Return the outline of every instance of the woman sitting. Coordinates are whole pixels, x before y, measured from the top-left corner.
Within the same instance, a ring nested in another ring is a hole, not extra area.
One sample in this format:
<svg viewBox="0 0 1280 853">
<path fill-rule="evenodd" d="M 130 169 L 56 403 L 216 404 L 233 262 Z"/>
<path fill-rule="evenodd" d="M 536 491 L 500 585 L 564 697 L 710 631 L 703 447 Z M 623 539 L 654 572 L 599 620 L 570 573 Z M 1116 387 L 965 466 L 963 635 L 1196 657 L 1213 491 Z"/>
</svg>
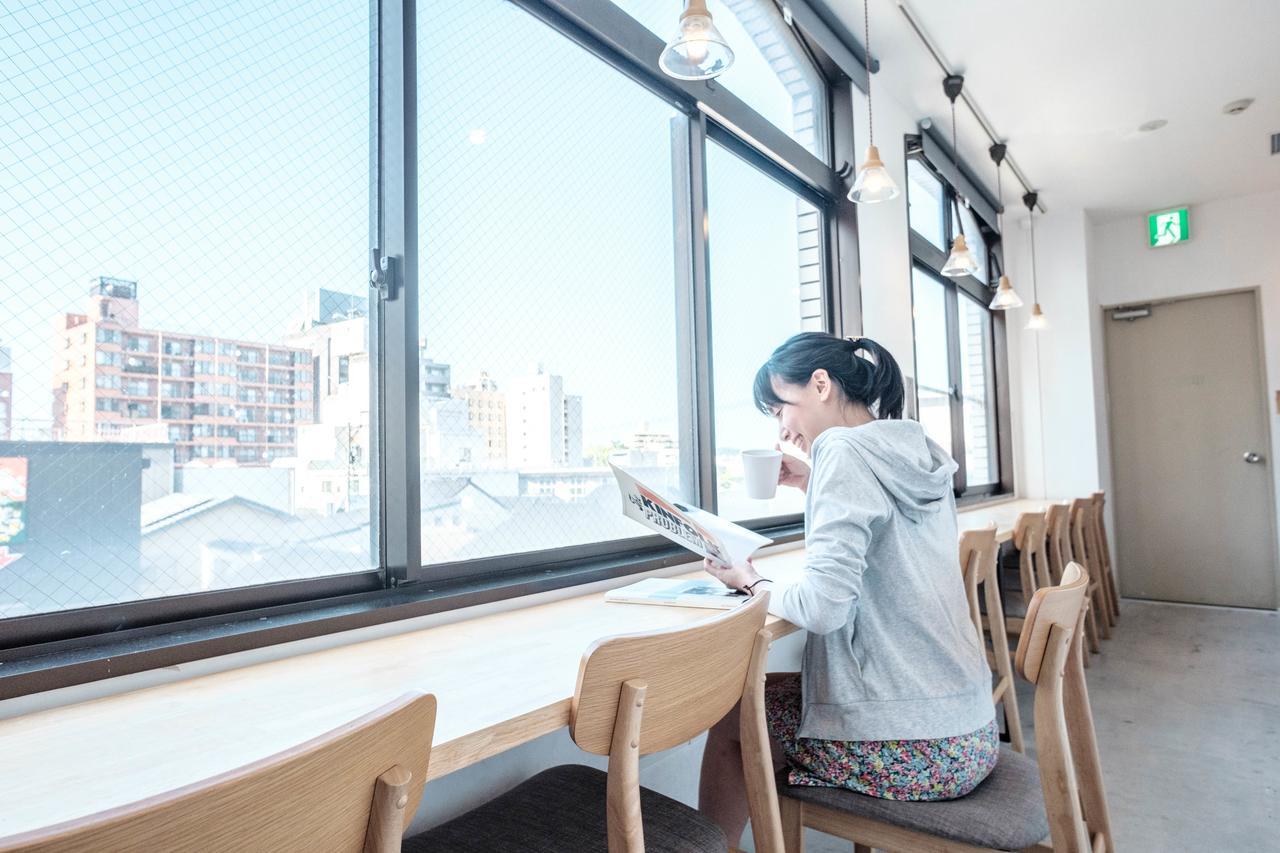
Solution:
<svg viewBox="0 0 1280 853">
<path fill-rule="evenodd" d="M 957 524 L 952 479 L 958 465 L 914 421 L 902 419 L 904 395 L 902 374 L 890 353 L 874 341 L 812 332 L 796 335 L 777 348 L 755 377 L 756 406 L 779 421 L 779 438 L 809 455 L 812 466 L 786 455 L 778 481 L 806 492 L 805 570 L 796 584 L 775 586 L 750 563 L 726 567 L 707 560 L 705 569 L 732 588 L 771 592 L 770 611 L 807 631 L 801 673 L 769 675 L 766 706 L 776 768 L 788 767 L 790 784 L 842 787 L 874 797 L 909 800 L 950 799 L 968 794 L 996 766 L 998 743 L 988 664 L 969 615 L 957 557 Z M 702 766 L 699 808 L 723 828 L 733 846 L 742 835 L 748 815 L 735 711 L 711 729 Z"/>
</svg>

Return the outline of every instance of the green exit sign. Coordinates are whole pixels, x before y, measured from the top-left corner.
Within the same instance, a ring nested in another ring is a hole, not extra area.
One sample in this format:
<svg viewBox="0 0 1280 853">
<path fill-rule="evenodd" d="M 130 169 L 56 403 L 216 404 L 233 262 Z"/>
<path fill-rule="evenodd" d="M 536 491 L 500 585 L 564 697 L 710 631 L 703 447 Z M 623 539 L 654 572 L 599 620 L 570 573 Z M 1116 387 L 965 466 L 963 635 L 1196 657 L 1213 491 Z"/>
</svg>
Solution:
<svg viewBox="0 0 1280 853">
<path fill-rule="evenodd" d="M 1148 214 L 1148 229 L 1149 247 L 1161 247 L 1186 242 L 1190 237 L 1188 211 L 1186 207 Z"/>
</svg>

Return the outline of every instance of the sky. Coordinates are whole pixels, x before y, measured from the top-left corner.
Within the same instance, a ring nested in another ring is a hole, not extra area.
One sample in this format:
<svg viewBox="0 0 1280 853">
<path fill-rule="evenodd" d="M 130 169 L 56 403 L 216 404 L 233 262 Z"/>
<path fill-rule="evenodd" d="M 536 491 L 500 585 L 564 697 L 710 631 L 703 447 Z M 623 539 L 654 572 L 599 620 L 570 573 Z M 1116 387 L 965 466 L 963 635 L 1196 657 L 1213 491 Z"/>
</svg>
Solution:
<svg viewBox="0 0 1280 853">
<path fill-rule="evenodd" d="M 0 165 L 5 176 L 0 214 L 0 343 L 13 351 L 16 419 L 49 419 L 53 322 L 65 312 L 83 312 L 90 281 L 104 275 L 138 280 L 145 327 L 277 342 L 307 293 L 318 287 L 365 294 L 369 235 L 369 3 L 208 0 L 19 0 L 0 11 Z M 501 384 L 538 366 L 564 377 L 566 392 L 583 396 L 586 446 L 625 438 L 634 430 L 677 431 L 671 127 L 675 109 L 509 2 L 424 0 L 419 7 L 419 105 L 420 333 L 432 358 L 453 365 L 455 383 L 485 370 Z M 710 152 L 708 182 L 718 439 L 724 447 L 771 443 L 774 425 L 750 406 L 750 378 L 775 345 L 797 330 L 794 196 L 723 150 Z M 786 93 L 727 11 L 713 2 L 712 10 L 740 59 L 721 82 L 769 117 L 787 118 Z M 649 0 L 621 0 L 621 5 L 666 38 L 679 5 Z"/>
</svg>

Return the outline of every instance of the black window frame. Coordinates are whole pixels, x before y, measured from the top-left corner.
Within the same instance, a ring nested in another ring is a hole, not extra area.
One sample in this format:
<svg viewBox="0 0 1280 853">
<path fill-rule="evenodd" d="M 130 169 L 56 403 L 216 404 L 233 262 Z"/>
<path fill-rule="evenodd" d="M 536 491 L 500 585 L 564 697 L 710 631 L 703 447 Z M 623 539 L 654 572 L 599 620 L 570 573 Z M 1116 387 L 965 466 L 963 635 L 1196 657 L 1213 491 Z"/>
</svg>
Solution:
<svg viewBox="0 0 1280 853">
<path fill-rule="evenodd" d="M 370 222 L 375 258 L 386 259 L 384 282 L 370 297 L 371 549 L 378 566 L 342 574 L 0 619 L 0 698 L 266 645 L 689 562 L 688 552 L 657 536 L 431 566 L 422 566 L 419 492 L 417 310 L 418 306 L 416 8 L 415 0 L 370 0 Z M 717 497 L 711 372 L 707 242 L 700 223 L 706 208 L 705 145 L 712 138 L 820 208 L 823 226 L 824 327 L 837 334 L 861 333 L 856 206 L 846 198 L 856 154 L 852 119 L 853 87 L 869 88 L 861 48 L 833 31 L 820 9 L 792 0 L 793 32 L 826 83 L 829 163 L 818 158 L 715 81 L 679 81 L 662 75 L 656 64 L 663 41 L 611 3 L 594 0 L 510 0 L 514 4 L 671 103 L 681 113 L 688 160 L 686 223 L 688 232 L 688 319 L 691 329 L 680 402 L 691 407 L 688 469 L 701 504 L 715 510 Z M 799 513 L 746 522 L 779 542 L 802 538 L 804 517 Z"/>
<path fill-rule="evenodd" d="M 908 231 L 912 276 L 918 268 L 945 289 L 948 357 L 952 379 L 950 396 L 952 453 L 959 467 L 955 477 L 955 497 L 962 503 L 977 502 L 1014 493 L 1006 311 L 992 311 L 988 306 L 995 293 L 1003 262 L 1000 231 L 978 209 L 971 208 L 986 248 L 988 286 L 975 276 L 946 277 L 940 273 L 949 254 L 909 226 Z M 973 300 L 988 314 L 992 346 L 992 373 L 994 388 L 994 423 L 997 476 L 994 483 L 969 486 L 966 455 L 959 321 L 959 301 L 961 292 Z M 946 243 L 955 232 L 957 209 L 964 201 L 954 184 L 923 155 L 917 137 L 907 136 L 904 147 L 904 156 L 922 165 L 942 186 L 942 233 Z M 918 412 L 919 402 L 917 386 L 915 405 Z M 913 342 L 915 338 L 915 322 L 913 318 Z M 912 302 L 914 318 L 914 285 Z"/>
</svg>

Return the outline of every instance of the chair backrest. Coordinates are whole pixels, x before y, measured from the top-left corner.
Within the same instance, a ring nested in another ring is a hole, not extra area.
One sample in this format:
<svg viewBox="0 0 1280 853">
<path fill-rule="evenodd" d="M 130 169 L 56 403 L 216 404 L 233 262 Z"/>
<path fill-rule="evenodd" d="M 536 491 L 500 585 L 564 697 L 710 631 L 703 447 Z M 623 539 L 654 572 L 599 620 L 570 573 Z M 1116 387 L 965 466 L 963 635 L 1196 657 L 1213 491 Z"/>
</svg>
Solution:
<svg viewBox="0 0 1280 853">
<path fill-rule="evenodd" d="M 582 657 L 569 726 L 572 739 L 585 751 L 609 756 L 607 791 L 608 844 L 610 853 L 644 853 L 644 844 L 639 791 L 639 756 L 673 747 L 709 729 L 741 700 L 742 752 L 756 849 L 762 853 L 782 853 L 781 822 L 771 764 L 764 711 L 764 678 L 770 635 L 764 628 L 769 596 L 763 593 L 728 612 L 687 627 L 605 638 L 593 644 Z"/>
<path fill-rule="evenodd" d="M 959 560 L 971 618 L 978 636 L 980 643 L 985 643 L 978 593 L 978 585 L 994 579 L 997 568 L 998 547 L 996 526 L 992 525 L 984 528 L 963 531 L 959 538 Z M 994 618 L 989 611 L 988 618 Z"/>
<path fill-rule="evenodd" d="M 1097 491 L 1092 494 L 1095 508 L 1095 518 L 1101 556 L 1107 571 L 1111 570 L 1111 559 L 1106 529 L 1105 512 L 1105 491 Z"/>
<path fill-rule="evenodd" d="M 622 684 L 627 681 L 642 681 L 647 686 L 638 748 L 641 755 L 664 750 L 689 740 L 712 726 L 740 700 L 755 637 L 763 626 L 767 611 L 767 596 L 757 596 L 734 609 L 691 626 L 605 638 L 593 643 L 581 659 L 569 733 L 582 750 L 606 756 L 610 752 Z"/>
<path fill-rule="evenodd" d="M 986 528 L 963 531 L 959 541 L 959 554 L 971 619 L 974 625 L 979 643 L 997 677 L 993 692 L 993 702 L 1004 707 L 1008 731 L 1013 748 L 1020 753 L 1024 751 L 1023 736 L 1008 645 L 1007 628 L 998 583 L 998 545 L 996 527 L 992 525 Z M 978 599 L 978 584 L 982 585 L 991 639 L 990 653 L 986 652 L 986 641 Z"/>
<path fill-rule="evenodd" d="M 1043 586 L 1052 585 L 1052 577 L 1048 561 L 1047 538 L 1047 521 L 1045 512 L 1027 512 L 1019 514 L 1015 526 L 1013 541 L 1019 552 L 1020 572 L 1024 597 L 1029 598 L 1035 590 Z"/>
<path fill-rule="evenodd" d="M 1070 539 L 1072 551 L 1072 559 L 1081 564 L 1083 568 L 1097 579 L 1099 570 L 1096 564 L 1097 555 L 1090 531 L 1092 520 L 1093 505 L 1092 498 L 1078 498 L 1071 501 L 1069 510 L 1070 526 Z"/>
<path fill-rule="evenodd" d="M 982 611 L 978 605 L 978 585 L 996 580 L 997 558 L 1000 554 L 1000 543 L 996 542 L 996 524 L 975 530 L 965 530 L 960 535 L 960 570 L 964 580 L 965 598 L 969 598 L 969 617 L 978 633 L 979 643 L 984 643 L 982 624 Z M 993 617 L 988 607 L 988 620 Z M 991 584 L 987 589 L 995 588 L 995 584 Z"/>
<path fill-rule="evenodd" d="M 1064 503 L 1053 503 L 1046 508 L 1047 544 L 1051 579 L 1053 583 L 1060 583 L 1066 566 L 1073 558 L 1070 536 L 1070 507 Z"/>
<path fill-rule="evenodd" d="M 1056 627 L 1066 631 L 1068 641 L 1075 630 L 1083 609 L 1088 577 L 1080 565 L 1074 562 L 1067 565 L 1060 585 L 1042 588 L 1033 595 L 1028 605 L 1014 660 L 1015 669 L 1030 683 L 1039 684 L 1041 671 L 1049 645 L 1051 631 Z"/>
<path fill-rule="evenodd" d="M 404 829 L 419 805 L 427 772 L 436 715 L 436 697 L 411 692 L 347 724 L 283 752 L 217 776 L 125 806 L 0 841 L 0 851 L 30 853 L 95 853 L 99 851 L 152 850 L 173 853 L 236 853 L 247 850 L 323 850 L 341 853 L 389 853 L 400 850 Z"/>
<path fill-rule="evenodd" d="M 1103 513 L 1104 499 L 1101 492 L 1094 492 L 1088 500 L 1087 527 L 1086 532 L 1087 538 L 1086 543 L 1092 554 L 1095 564 L 1095 572 L 1102 573 L 1108 569 L 1109 557 L 1106 547 L 1103 523 Z"/>
<path fill-rule="evenodd" d="M 1014 661 L 1023 677 L 1035 684 L 1035 727 L 1037 758 L 1054 850 L 1084 853 L 1097 849 L 1112 849 L 1110 822 L 1083 668 L 1082 634 L 1089 575 L 1074 561 L 1065 568 L 1061 585 L 1038 589 L 1030 602 Z"/>
</svg>

